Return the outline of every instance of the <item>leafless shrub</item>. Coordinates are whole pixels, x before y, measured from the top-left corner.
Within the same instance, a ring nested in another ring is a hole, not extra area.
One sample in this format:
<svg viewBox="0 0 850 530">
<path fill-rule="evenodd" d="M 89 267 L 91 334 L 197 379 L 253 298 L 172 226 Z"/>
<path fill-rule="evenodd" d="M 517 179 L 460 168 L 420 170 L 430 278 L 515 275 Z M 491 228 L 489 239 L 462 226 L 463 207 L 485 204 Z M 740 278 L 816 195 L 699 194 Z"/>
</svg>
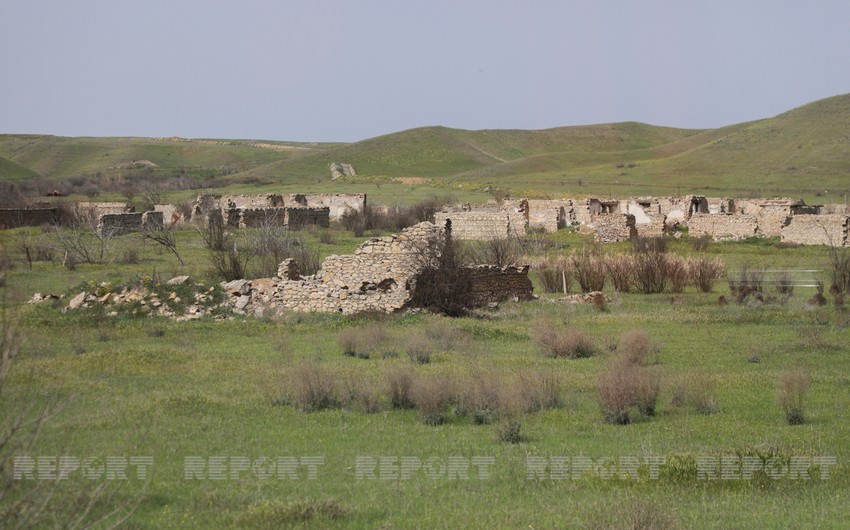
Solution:
<svg viewBox="0 0 850 530">
<path fill-rule="evenodd" d="M 256 226 L 246 231 L 244 246 L 252 257 L 256 257 L 252 277 L 271 277 L 276 274 L 279 264 L 284 260 L 290 258 L 294 260 L 300 274 L 305 275 L 315 274 L 320 267 L 320 260 L 318 250 L 312 248 L 303 237 L 292 233 L 273 218 L 270 218 Z"/>
<path fill-rule="evenodd" d="M 178 250 L 176 234 L 174 229 L 170 229 L 162 224 L 154 223 L 147 223 L 141 227 L 140 232 L 143 238 L 154 242 L 160 245 L 172 253 L 178 260 L 182 268 L 184 262 Z"/>
<path fill-rule="evenodd" d="M 705 252 L 710 246 L 712 242 L 712 238 L 710 234 L 702 234 L 700 237 L 690 238 L 690 242 L 692 247 L 694 251 L 701 252 Z"/>
<path fill-rule="evenodd" d="M 211 211 L 208 215 L 206 226 L 197 230 L 203 239 L 208 250 L 217 252 L 224 251 L 232 246 L 232 234 L 228 233 L 221 210 L 216 209 Z"/>
<path fill-rule="evenodd" d="M 514 414 L 503 417 L 499 422 L 495 430 L 497 439 L 498 441 L 506 443 L 519 443 L 523 440 L 521 432 L 522 420 L 519 414 Z"/>
<path fill-rule="evenodd" d="M 392 407 L 398 409 L 406 409 L 415 407 L 411 392 L 415 378 L 413 370 L 408 366 L 394 366 L 387 369 L 384 373 L 389 400 Z"/>
<path fill-rule="evenodd" d="M 735 296 L 738 303 L 742 304 L 747 300 L 750 295 L 763 292 L 764 275 L 765 275 L 764 269 L 753 266 L 745 263 L 737 275 L 731 275 L 726 278 L 729 285 L 731 293 Z"/>
<path fill-rule="evenodd" d="M 616 348 L 617 352 L 623 359 L 629 363 L 637 365 L 646 365 L 650 356 L 658 352 L 658 346 L 653 342 L 648 333 L 642 330 L 635 329 L 624 332 L 620 336 Z"/>
<path fill-rule="evenodd" d="M 333 232 L 326 228 L 318 230 L 318 239 L 320 243 L 325 244 L 333 244 L 336 242 L 336 238 Z"/>
<path fill-rule="evenodd" d="M 531 337 L 541 352 L 548 357 L 564 357 L 573 359 L 591 357 L 597 353 L 597 348 L 585 332 L 579 329 L 571 328 L 560 328 L 551 321 L 539 320 L 532 323 Z"/>
<path fill-rule="evenodd" d="M 693 282 L 699 291 L 705 293 L 712 292 L 715 280 L 721 277 L 723 273 L 723 263 L 719 258 L 711 259 L 704 257 L 690 258 L 687 264 L 688 272 Z"/>
<path fill-rule="evenodd" d="M 118 260 L 122 264 L 139 264 L 140 258 L 138 247 L 132 246 L 124 249 L 124 250 Z"/>
<path fill-rule="evenodd" d="M 811 383 L 809 376 L 801 370 L 785 371 L 780 375 L 778 385 L 778 394 L 779 402 L 784 411 L 788 425 L 795 425 L 804 423 L 805 419 L 804 410 L 804 400 Z"/>
<path fill-rule="evenodd" d="M 116 227 L 105 228 L 99 232 L 94 224 L 74 224 L 65 229 L 55 227 L 55 231 L 58 247 L 62 253 L 64 262 L 69 260 L 73 263 L 102 263 L 108 258 L 111 240 L 122 231 Z"/>
<path fill-rule="evenodd" d="M 714 380 L 708 375 L 700 372 L 696 372 L 684 375 L 676 385 L 673 398 L 673 405 L 678 406 L 692 406 L 696 413 L 707 415 L 718 412 L 720 408 L 716 393 Z"/>
<path fill-rule="evenodd" d="M 291 390 L 294 404 L 302 411 L 309 412 L 339 407 L 341 403 L 339 390 L 336 384 L 336 377 L 325 367 L 315 362 L 307 362 L 293 366 L 290 372 L 288 386 Z"/>
<path fill-rule="evenodd" d="M 541 283 L 545 292 L 550 293 L 569 293 L 572 289 L 573 277 L 566 260 L 562 257 L 550 258 L 539 260 L 531 266 Z"/>
<path fill-rule="evenodd" d="M 689 280 L 689 272 L 686 259 L 676 256 L 670 255 L 667 264 L 667 272 L 669 279 L 671 292 L 676 293 L 682 293 Z"/>
<path fill-rule="evenodd" d="M 471 417 L 475 424 L 489 424 L 498 419 L 508 404 L 507 402 L 509 398 L 505 395 L 507 390 L 505 383 L 494 370 L 485 370 L 480 368 L 473 371 L 469 377 L 462 383 L 461 400 L 463 408 Z"/>
<path fill-rule="evenodd" d="M 788 271 L 781 271 L 774 279 L 773 284 L 778 293 L 787 298 L 793 295 L 794 289 L 793 279 Z"/>
<path fill-rule="evenodd" d="M 494 238 L 484 241 L 471 242 L 468 249 L 470 261 L 476 264 L 483 264 L 496 266 L 501 268 L 516 265 L 519 258 L 520 250 L 520 246 L 516 238 L 512 237 L 505 237 L 501 238 Z"/>
<path fill-rule="evenodd" d="M 463 351 L 469 346 L 469 336 L 462 330 L 441 319 L 425 328 L 425 337 L 440 351 Z"/>
<path fill-rule="evenodd" d="M 610 365 L 608 369 L 599 376 L 596 383 L 598 397 L 604 420 L 609 423 L 623 425 L 631 423 L 630 410 L 636 400 L 636 386 L 635 386 L 637 367 L 628 363 L 616 362 Z"/>
<path fill-rule="evenodd" d="M 384 404 L 378 387 L 368 380 L 361 377 L 349 377 L 346 381 L 344 396 L 341 401 L 345 407 L 369 414 L 378 412 L 383 409 Z"/>
<path fill-rule="evenodd" d="M 582 292 L 586 293 L 594 291 L 603 291 L 606 277 L 606 271 L 604 259 L 599 252 L 591 252 L 586 250 L 579 254 L 572 254 L 571 259 L 572 265 L 575 272 L 575 276 L 581 288 Z"/>
<path fill-rule="evenodd" d="M 412 361 L 417 364 L 427 364 L 431 362 L 431 358 L 434 352 L 432 343 L 424 333 L 411 333 L 407 338 L 404 346 L 405 352 Z"/>
<path fill-rule="evenodd" d="M 623 293 L 629 292 L 632 286 L 633 278 L 632 270 L 633 266 L 631 257 L 626 255 L 616 255 L 607 257 L 605 261 L 605 267 L 615 291 Z"/>
<path fill-rule="evenodd" d="M 646 252 L 632 254 L 632 262 L 634 278 L 634 283 L 637 291 L 644 294 L 659 293 L 664 291 L 670 278 L 671 267 L 671 263 L 676 260 L 680 260 L 679 256 L 669 256 L 665 253 L 659 252 Z"/>
<path fill-rule="evenodd" d="M 367 340 L 364 330 L 352 328 L 347 328 L 339 332 L 337 336 L 337 341 L 344 355 L 369 359 L 369 350 L 366 344 Z"/>
<path fill-rule="evenodd" d="M 660 389 L 660 378 L 656 370 L 645 368 L 638 366 L 636 371 L 634 384 L 635 390 L 635 396 L 634 403 L 641 415 L 648 417 L 656 415 L 656 406 Z"/>
<path fill-rule="evenodd" d="M 454 383 L 447 375 L 431 375 L 433 376 L 415 378 L 411 388 L 411 398 L 423 422 L 428 425 L 439 425 L 445 422 L 449 407 L 455 398 L 455 390 Z"/>
<path fill-rule="evenodd" d="M 518 400 L 520 410 L 527 413 L 531 413 L 559 407 L 561 403 L 562 382 L 560 377 L 551 371 L 540 369 L 538 370 L 522 371 L 518 373 L 514 383 L 516 387 L 514 394 Z"/>
<path fill-rule="evenodd" d="M 663 236 L 659 237 L 636 237 L 631 240 L 633 252 L 637 254 L 654 253 L 663 253 L 667 252 L 667 238 Z"/>
</svg>

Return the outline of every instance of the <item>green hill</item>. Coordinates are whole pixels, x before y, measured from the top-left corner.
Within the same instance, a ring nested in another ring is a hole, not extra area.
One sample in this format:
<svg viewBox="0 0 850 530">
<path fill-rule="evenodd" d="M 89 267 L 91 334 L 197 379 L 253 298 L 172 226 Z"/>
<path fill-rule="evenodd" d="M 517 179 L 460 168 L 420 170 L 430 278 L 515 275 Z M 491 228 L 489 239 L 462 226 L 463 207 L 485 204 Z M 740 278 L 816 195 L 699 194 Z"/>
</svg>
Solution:
<svg viewBox="0 0 850 530">
<path fill-rule="evenodd" d="M 12 179 L 38 175 L 63 178 L 79 174 L 107 174 L 125 171 L 121 165 L 136 160 L 150 160 L 158 173 L 186 172 L 205 176 L 226 175 L 234 190 L 261 186 L 304 190 L 339 191 L 385 186 L 382 192 L 394 197 L 409 192 L 421 197 L 424 187 L 437 191 L 506 188 L 518 196 L 668 194 L 699 192 L 711 195 L 789 195 L 819 202 L 841 202 L 850 188 L 850 94 L 820 100 L 772 118 L 710 130 L 686 130 L 630 122 L 536 130 L 491 130 L 469 131 L 435 126 L 407 130 L 348 144 L 313 144 L 244 140 L 201 140 L 130 138 L 67 138 L 50 136 L 0 135 L 0 179 Z M 331 182 L 328 167 L 333 161 L 352 164 L 359 175 Z M 419 177 L 418 184 L 393 182 L 398 177 Z"/>
<path fill-rule="evenodd" d="M 37 173 L 4 157 L 0 156 L 0 175 L 3 178 L 25 178 L 35 176 L 37 175 Z"/>
</svg>

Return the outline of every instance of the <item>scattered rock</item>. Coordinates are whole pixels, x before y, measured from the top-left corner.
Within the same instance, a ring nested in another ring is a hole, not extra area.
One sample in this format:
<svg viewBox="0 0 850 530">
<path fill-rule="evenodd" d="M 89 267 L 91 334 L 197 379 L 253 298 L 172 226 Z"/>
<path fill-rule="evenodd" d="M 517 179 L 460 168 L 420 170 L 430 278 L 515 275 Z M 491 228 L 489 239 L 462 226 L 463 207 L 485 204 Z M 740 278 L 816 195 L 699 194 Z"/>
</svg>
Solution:
<svg viewBox="0 0 850 530">
<path fill-rule="evenodd" d="M 166 285 L 172 286 L 175 285 L 180 285 L 184 283 L 189 279 L 189 275 L 182 275 L 184 276 L 179 276 L 172 278 L 166 282 Z"/>
<path fill-rule="evenodd" d="M 74 310 L 80 308 L 85 301 L 87 296 L 87 292 L 81 292 L 69 301 L 68 309 Z"/>
</svg>

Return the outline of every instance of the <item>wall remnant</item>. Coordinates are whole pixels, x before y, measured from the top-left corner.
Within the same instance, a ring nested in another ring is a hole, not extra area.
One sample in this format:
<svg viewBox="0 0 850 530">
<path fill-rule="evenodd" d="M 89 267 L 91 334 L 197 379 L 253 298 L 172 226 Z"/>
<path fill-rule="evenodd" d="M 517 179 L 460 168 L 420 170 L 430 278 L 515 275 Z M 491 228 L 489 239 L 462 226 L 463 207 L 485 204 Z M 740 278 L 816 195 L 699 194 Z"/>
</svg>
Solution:
<svg viewBox="0 0 850 530">
<path fill-rule="evenodd" d="M 610 242 L 627 241 L 637 236 L 637 231 L 635 223 L 635 216 L 631 214 L 602 214 L 592 216 L 590 225 L 595 231 L 595 240 L 598 242 Z"/>
<path fill-rule="evenodd" d="M 850 246 L 850 215 L 825 214 L 823 215 L 797 215 L 789 217 L 789 223 L 781 229 L 781 242 L 804 245 Z"/>
<path fill-rule="evenodd" d="M 739 214 L 718 214 L 696 213 L 691 216 L 687 223 L 689 234 L 692 238 L 707 235 L 718 241 L 729 240 L 741 240 L 758 235 L 758 219 L 755 215 Z"/>
<path fill-rule="evenodd" d="M 27 226 L 39 226 L 45 224 L 53 224 L 59 222 L 59 213 L 58 209 L 54 207 L 48 208 L 0 208 L 0 229 L 9 229 Z"/>
</svg>

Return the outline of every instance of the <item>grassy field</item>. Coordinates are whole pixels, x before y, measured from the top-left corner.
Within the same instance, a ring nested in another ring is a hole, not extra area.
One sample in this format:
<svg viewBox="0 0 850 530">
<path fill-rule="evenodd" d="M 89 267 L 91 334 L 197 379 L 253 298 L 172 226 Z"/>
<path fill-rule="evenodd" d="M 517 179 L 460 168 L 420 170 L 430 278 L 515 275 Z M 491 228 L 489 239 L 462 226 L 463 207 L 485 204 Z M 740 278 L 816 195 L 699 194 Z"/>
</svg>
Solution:
<svg viewBox="0 0 850 530">
<path fill-rule="evenodd" d="M 145 159 L 158 165 L 152 172 L 159 175 L 188 174 L 205 180 L 206 186 L 248 189 L 258 186 L 275 189 L 296 187 L 300 192 L 324 189 L 339 191 L 375 184 L 392 187 L 396 178 L 423 179 L 418 187 L 437 194 L 452 188 L 462 195 L 472 191 L 486 196 L 487 191 L 499 187 L 519 197 L 604 196 L 705 194 L 711 196 L 791 196 L 815 204 L 845 202 L 849 192 L 846 168 L 850 167 L 847 132 L 850 127 L 850 95 L 842 95 L 814 102 L 772 118 L 710 130 L 687 130 L 632 123 L 563 127 L 538 131 L 504 130 L 469 131 L 439 127 L 418 128 L 346 144 L 278 142 L 243 140 L 204 140 L 133 138 L 69 138 L 27 135 L 0 135 L 0 180 L 18 180 L 36 175 L 62 179 L 77 175 L 95 175 L 105 179 L 119 175 L 131 181 L 144 175 L 144 170 L 116 169 L 120 164 Z M 360 176 L 331 182 L 328 166 L 333 162 L 351 163 Z"/>
<path fill-rule="evenodd" d="M 23 305 L 16 302 L 38 292 L 77 294 L 74 287 L 85 282 L 184 274 L 210 280 L 205 249 L 197 233 L 182 231 L 178 242 L 187 266 L 180 268 L 173 257 L 128 235 L 115 241 L 108 263 L 78 266 L 72 272 L 55 263 L 36 262 L 31 271 L 21 260 L 16 243 L 26 236 L 51 238 L 36 229 L 0 232 L 0 241 L 14 266 L 1 289 L 22 318 L 23 351 L 2 389 L 2 417 L 7 421 L 21 408 L 59 400 L 63 409 L 45 423 L 34 445 L 21 455 L 142 456 L 153 458 L 150 480 L 106 481 L 74 476 L 60 483 L 51 505 L 62 514 L 81 505 L 71 495 L 103 486 L 108 499 L 95 506 L 93 515 L 141 501 L 125 525 L 131 528 L 329 527 L 380 528 L 564 528 L 734 528 L 843 527 L 850 514 L 849 422 L 850 370 L 849 314 L 831 307 L 806 306 L 815 289 L 799 287 L 786 303 L 717 306 L 718 295 L 729 293 L 725 281 L 719 279 L 712 293 L 621 294 L 609 291 L 612 300 L 604 309 L 564 303 L 536 288 L 541 300 L 502 304 L 498 309 L 455 320 L 423 313 L 376 318 L 292 314 L 272 319 L 243 318 L 178 322 L 155 318 L 107 318 L 94 314 L 59 311 L 62 304 Z M 561 381 L 558 406 L 520 416 L 521 442 L 499 441 L 500 422 L 477 426 L 469 412 L 455 405 L 441 425 L 424 424 L 418 410 L 395 410 L 388 405 L 384 374 L 396 368 L 411 368 L 416 378 L 441 377 L 463 391 L 483 380 L 512 381 L 518 377 L 553 377 Z M 660 375 L 661 388 L 656 415 L 618 426 L 602 421 L 595 383 L 616 356 L 610 347 L 625 330 L 643 329 L 659 348 L 648 368 Z M 822 247 L 786 248 L 770 240 L 710 245 L 708 255 L 722 258 L 732 273 L 746 264 L 771 269 L 811 269 L 823 272 L 799 274 L 800 279 L 826 278 L 828 251 Z M 696 462 L 703 457 L 759 457 L 787 464 L 791 457 L 835 456 L 829 479 L 795 480 L 757 473 L 749 480 L 700 480 Z M 377 391 L 376 411 L 367 414 L 358 404 L 313 412 L 301 411 L 294 397 L 304 365 L 322 368 L 334 385 L 364 385 Z M 643 465 L 636 480 L 608 478 L 597 469 L 574 480 L 542 479 L 528 463 L 559 457 L 612 458 L 665 458 L 654 480 Z M 540 352 L 530 335 L 539 321 L 554 322 L 557 327 L 585 331 L 599 352 L 584 359 L 550 358 Z M 801 369 L 811 376 L 804 425 L 788 425 L 777 401 L 777 378 L 788 369 Z M 712 380 L 716 411 L 706 415 L 676 400 L 684 380 L 700 373 Z M 351 329 L 381 330 L 389 338 L 365 360 L 343 354 L 337 339 Z M 430 364 L 414 364 L 404 353 L 406 343 L 425 330 L 438 345 Z M 336 229 L 331 243 L 321 243 L 316 232 L 305 237 L 324 254 L 351 252 L 362 239 Z M 294 475 L 265 477 L 261 457 L 295 459 Z M 586 237 L 563 231 L 551 237 L 557 252 L 567 254 L 588 244 Z M 468 479 L 449 478 L 448 466 L 472 462 L 475 457 L 490 463 L 468 468 Z M 115 262 L 129 248 L 140 248 L 140 262 L 131 265 Z M 688 240 L 670 242 L 671 254 L 695 255 Z M 212 457 L 227 457 L 224 479 L 214 480 Z M 199 473 L 185 475 L 194 456 L 207 464 Z M 403 458 L 413 469 L 405 479 L 393 465 Z M 38 481 L 13 481 L 15 495 Z M 319 457 L 315 479 L 307 476 L 311 457 Z M 605 246 L 607 253 L 628 252 L 626 244 Z M 385 466 L 371 467 L 369 458 L 388 458 Z"/>
</svg>

